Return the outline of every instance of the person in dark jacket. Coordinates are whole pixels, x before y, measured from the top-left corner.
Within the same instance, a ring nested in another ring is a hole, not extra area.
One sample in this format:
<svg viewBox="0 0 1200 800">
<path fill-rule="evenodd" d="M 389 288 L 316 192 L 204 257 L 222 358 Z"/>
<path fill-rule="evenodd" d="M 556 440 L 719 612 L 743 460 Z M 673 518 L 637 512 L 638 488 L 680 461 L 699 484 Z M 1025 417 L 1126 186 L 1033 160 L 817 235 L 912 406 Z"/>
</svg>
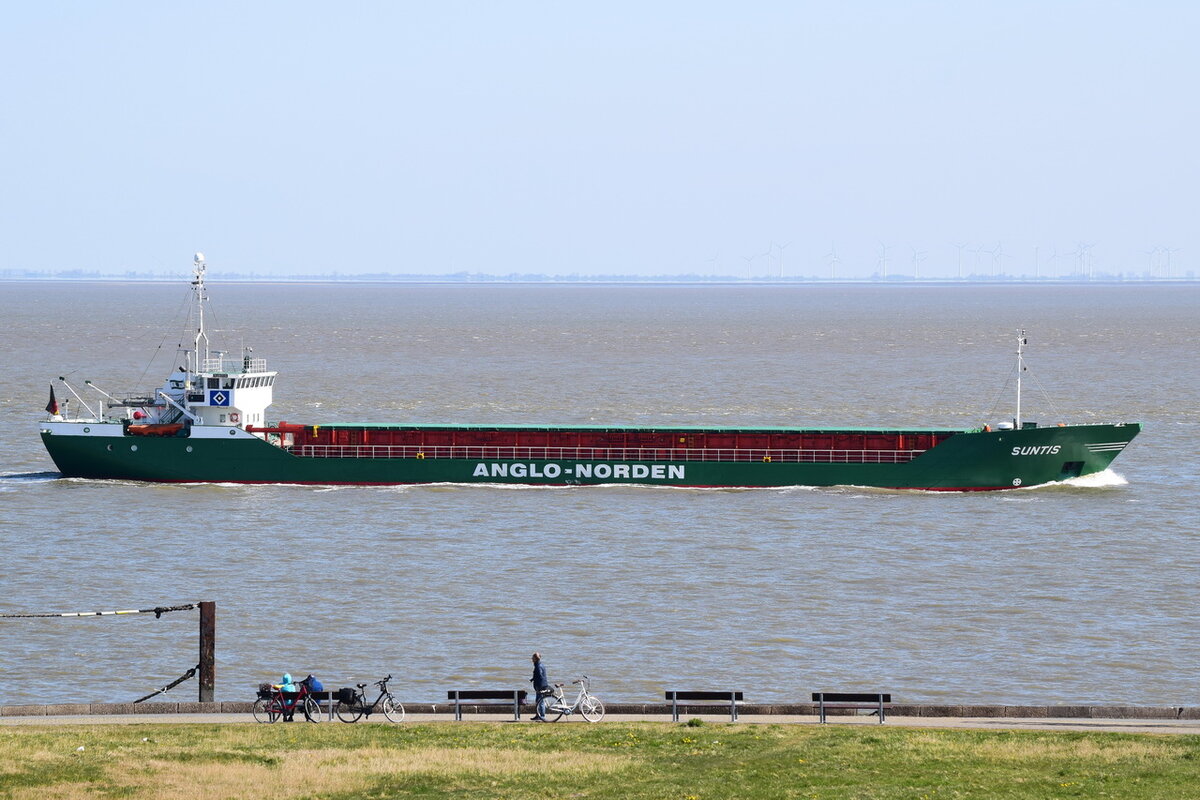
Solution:
<svg viewBox="0 0 1200 800">
<path fill-rule="evenodd" d="M 536 714 L 531 720 L 537 722 L 545 722 L 545 707 L 553 690 L 548 680 L 545 665 L 541 662 L 540 653 L 536 652 L 532 654 L 533 672 L 531 680 L 536 696 Z"/>
</svg>

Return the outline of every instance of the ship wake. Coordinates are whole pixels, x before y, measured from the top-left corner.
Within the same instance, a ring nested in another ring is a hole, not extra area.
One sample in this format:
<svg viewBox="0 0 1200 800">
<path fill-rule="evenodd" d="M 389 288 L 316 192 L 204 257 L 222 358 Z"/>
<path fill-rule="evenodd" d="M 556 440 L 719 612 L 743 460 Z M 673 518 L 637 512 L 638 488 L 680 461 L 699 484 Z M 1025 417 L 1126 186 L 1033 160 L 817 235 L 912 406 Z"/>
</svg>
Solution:
<svg viewBox="0 0 1200 800">
<path fill-rule="evenodd" d="M 1026 491 L 1036 491 L 1042 489 L 1067 487 L 1089 489 L 1101 489 L 1128 486 L 1129 482 L 1124 476 L 1110 469 L 1084 476 L 1021 488 Z"/>
</svg>

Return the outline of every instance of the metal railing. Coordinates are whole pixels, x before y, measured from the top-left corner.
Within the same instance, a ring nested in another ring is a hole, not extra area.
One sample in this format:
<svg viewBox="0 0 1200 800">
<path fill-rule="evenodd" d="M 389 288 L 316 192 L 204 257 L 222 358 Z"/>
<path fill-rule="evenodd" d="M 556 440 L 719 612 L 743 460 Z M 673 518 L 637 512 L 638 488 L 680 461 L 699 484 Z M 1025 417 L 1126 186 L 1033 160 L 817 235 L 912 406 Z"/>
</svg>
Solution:
<svg viewBox="0 0 1200 800">
<path fill-rule="evenodd" d="M 223 373 L 231 375 L 254 372 L 267 372 L 266 358 L 235 358 L 211 357 L 202 360 L 202 367 L 200 371 L 206 373 Z"/>
<path fill-rule="evenodd" d="M 816 449 L 660 448 L 639 448 L 446 446 L 378 445 L 298 445 L 287 449 L 295 456 L 307 458 L 407 459 L 451 459 L 517 461 L 612 461 L 635 462 L 745 462 L 894 464 L 910 462 L 925 450 Z"/>
</svg>

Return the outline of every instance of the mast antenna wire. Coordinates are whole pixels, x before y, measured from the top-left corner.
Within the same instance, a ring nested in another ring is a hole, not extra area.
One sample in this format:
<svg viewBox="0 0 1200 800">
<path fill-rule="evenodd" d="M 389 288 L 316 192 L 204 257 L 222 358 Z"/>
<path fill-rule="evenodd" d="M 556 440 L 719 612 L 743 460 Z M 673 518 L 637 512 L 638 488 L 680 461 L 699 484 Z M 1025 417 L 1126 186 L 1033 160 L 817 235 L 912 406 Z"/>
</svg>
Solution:
<svg viewBox="0 0 1200 800">
<path fill-rule="evenodd" d="M 1010 370 L 1005 382 L 999 390 L 993 405 L 987 414 L 986 419 L 993 419 L 1002 400 L 1007 393 L 1012 382 L 1017 369 L 1015 364 Z"/>
<path fill-rule="evenodd" d="M 163 348 L 163 346 L 171 334 L 165 332 L 158 346 L 152 355 L 143 371 L 132 388 L 135 392 L 142 383 Z M 172 320 L 177 320 L 181 316 L 188 299 L 184 294 L 183 300 L 172 316 Z M 172 326 L 165 326 L 164 330 L 170 330 Z"/>
<path fill-rule="evenodd" d="M 1008 377 L 998 393 L 992 407 L 987 416 L 988 419 L 992 419 L 1014 379 L 1014 375 L 1019 376 L 1016 370 L 1023 368 L 1035 384 L 1038 390 L 1050 408 L 1055 417 L 1062 421 L 1066 419 L 1054 403 L 1050 395 L 1045 389 L 1036 375 L 1030 371 L 1026 363 L 1022 357 L 1010 370 Z"/>
<path fill-rule="evenodd" d="M 1065 422 L 1066 418 L 1062 414 L 1054 403 L 1049 393 L 1045 390 L 1037 376 L 1027 370 L 1028 374 L 1033 380 L 1039 391 L 1050 407 L 1055 417 L 1061 421 Z"/>
</svg>

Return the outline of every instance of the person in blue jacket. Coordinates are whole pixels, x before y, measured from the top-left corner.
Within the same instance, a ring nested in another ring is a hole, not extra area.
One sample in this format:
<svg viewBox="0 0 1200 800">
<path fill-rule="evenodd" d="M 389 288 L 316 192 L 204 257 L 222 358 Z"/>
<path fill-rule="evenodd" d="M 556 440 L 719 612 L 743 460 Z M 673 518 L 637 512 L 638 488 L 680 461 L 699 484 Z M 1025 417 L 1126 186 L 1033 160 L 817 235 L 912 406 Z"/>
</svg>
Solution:
<svg viewBox="0 0 1200 800">
<path fill-rule="evenodd" d="M 290 673 L 285 673 L 282 677 L 281 683 L 276 685 L 276 688 L 285 693 L 293 693 L 293 697 L 291 700 L 292 705 L 285 704 L 285 710 L 283 716 L 283 722 L 291 722 L 294 718 L 294 694 L 299 691 Z"/>
<path fill-rule="evenodd" d="M 531 679 L 536 695 L 536 714 L 531 720 L 537 722 L 545 722 L 545 707 L 552 692 L 552 688 L 548 680 L 545 665 L 541 662 L 540 653 L 536 652 L 532 654 L 533 674 Z"/>
</svg>

